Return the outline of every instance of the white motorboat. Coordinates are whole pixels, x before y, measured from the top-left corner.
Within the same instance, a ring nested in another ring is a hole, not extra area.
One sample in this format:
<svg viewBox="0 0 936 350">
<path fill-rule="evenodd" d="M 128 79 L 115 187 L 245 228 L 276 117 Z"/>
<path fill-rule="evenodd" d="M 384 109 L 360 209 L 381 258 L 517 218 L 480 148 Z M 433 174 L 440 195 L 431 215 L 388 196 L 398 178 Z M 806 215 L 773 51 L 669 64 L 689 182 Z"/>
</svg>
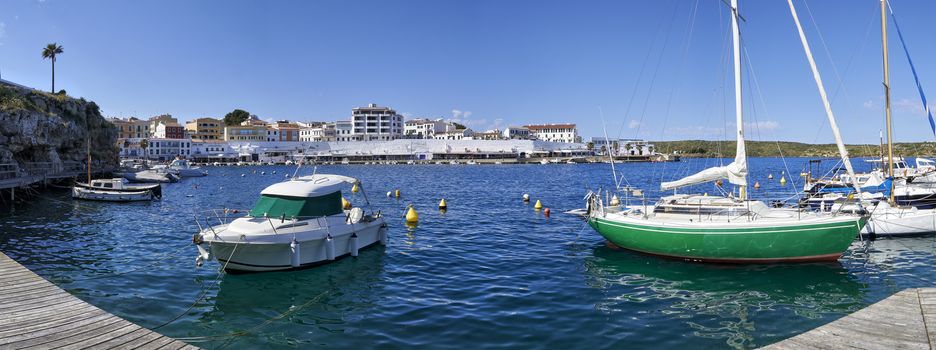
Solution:
<svg viewBox="0 0 936 350">
<path fill-rule="evenodd" d="M 385 245 L 387 241 L 387 226 L 380 212 L 365 213 L 359 206 L 343 211 L 341 188 L 356 185 L 363 192 L 363 188 L 358 180 L 346 176 L 318 174 L 296 178 L 272 185 L 263 190 L 260 198 L 252 209 L 246 215 L 220 225 L 202 228 L 192 239 L 200 251 L 195 263 L 200 264 L 207 260 L 216 259 L 225 270 L 257 272 L 296 269 L 314 266 L 330 262 L 345 256 L 357 256 L 360 250 L 379 243 Z M 213 215 L 207 220 L 218 220 Z"/>
<path fill-rule="evenodd" d="M 206 176 L 208 173 L 197 166 L 192 166 L 187 160 L 181 159 L 176 159 L 171 162 L 167 167 L 169 171 L 177 174 L 181 177 L 197 177 Z"/>
<path fill-rule="evenodd" d="M 138 201 L 150 201 L 161 198 L 161 184 L 135 186 L 126 184 L 122 178 L 114 178 L 112 179 L 101 179 L 93 180 L 89 183 L 76 183 L 72 190 L 72 198 L 76 199 L 100 201 L 125 202 Z"/>
<path fill-rule="evenodd" d="M 123 177 L 133 183 L 174 183 L 179 181 L 180 177 L 177 175 L 170 172 L 166 169 L 147 169 L 149 170 L 144 170 L 133 173 L 133 172 L 124 173 Z"/>
</svg>

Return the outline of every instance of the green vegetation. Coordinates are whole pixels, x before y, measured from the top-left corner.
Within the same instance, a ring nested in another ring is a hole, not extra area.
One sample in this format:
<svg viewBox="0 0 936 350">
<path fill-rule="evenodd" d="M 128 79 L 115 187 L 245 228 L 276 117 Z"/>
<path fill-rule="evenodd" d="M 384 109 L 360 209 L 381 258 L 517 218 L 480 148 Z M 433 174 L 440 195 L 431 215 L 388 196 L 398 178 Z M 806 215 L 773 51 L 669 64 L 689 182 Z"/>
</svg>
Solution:
<svg viewBox="0 0 936 350">
<path fill-rule="evenodd" d="M 50 59 L 52 64 L 52 88 L 51 90 L 54 94 L 55 88 L 55 64 L 57 55 L 63 53 L 63 47 L 55 43 L 50 43 L 43 49 L 42 54 L 43 59 Z M 64 89 L 62 94 L 64 96 Z"/>
<path fill-rule="evenodd" d="M 452 124 L 453 124 L 456 130 L 463 130 L 468 128 L 465 125 L 458 123 L 453 122 Z"/>
<path fill-rule="evenodd" d="M 753 157 L 775 157 L 779 156 L 792 157 L 838 157 L 838 150 L 835 144 L 810 144 L 794 142 L 772 141 L 746 141 L 745 145 L 747 155 Z M 687 140 L 685 141 L 664 141 L 654 142 L 657 151 L 661 153 L 669 153 L 677 152 L 685 157 L 735 157 L 735 141 L 719 141 Z M 894 154 L 901 156 L 913 156 L 936 155 L 936 142 L 918 142 L 914 143 L 898 143 L 894 145 Z M 860 144 L 856 145 L 845 145 L 849 155 L 855 157 L 878 157 L 880 152 L 880 146 L 876 144 Z"/>
<path fill-rule="evenodd" d="M 235 126 L 240 124 L 248 119 L 250 115 L 250 113 L 246 111 L 240 109 L 236 109 L 231 112 L 226 114 L 224 118 L 224 122 L 226 126 Z"/>
</svg>

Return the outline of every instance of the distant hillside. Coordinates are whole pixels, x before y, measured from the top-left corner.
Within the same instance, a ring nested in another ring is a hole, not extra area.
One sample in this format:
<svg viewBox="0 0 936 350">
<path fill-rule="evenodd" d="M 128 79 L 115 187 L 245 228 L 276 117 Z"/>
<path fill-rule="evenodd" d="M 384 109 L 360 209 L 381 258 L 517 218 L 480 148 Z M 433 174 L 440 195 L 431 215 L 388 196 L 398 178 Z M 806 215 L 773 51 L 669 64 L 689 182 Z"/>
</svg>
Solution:
<svg viewBox="0 0 936 350">
<path fill-rule="evenodd" d="M 838 157 L 838 151 L 835 144 L 810 144 L 794 142 L 758 141 L 746 141 L 746 149 L 747 155 L 753 157 L 774 157 L 782 155 L 786 157 Z M 656 145 L 656 151 L 662 153 L 672 153 L 676 151 L 684 157 L 735 157 L 735 141 L 719 141 L 687 140 L 685 141 L 657 141 L 652 143 Z M 929 156 L 936 155 L 936 142 L 920 142 L 916 143 L 899 143 L 894 145 L 894 154 L 901 156 Z M 879 155 L 880 146 L 876 144 L 868 144 L 864 145 L 846 145 L 850 156 L 857 157 L 875 157 Z"/>
</svg>

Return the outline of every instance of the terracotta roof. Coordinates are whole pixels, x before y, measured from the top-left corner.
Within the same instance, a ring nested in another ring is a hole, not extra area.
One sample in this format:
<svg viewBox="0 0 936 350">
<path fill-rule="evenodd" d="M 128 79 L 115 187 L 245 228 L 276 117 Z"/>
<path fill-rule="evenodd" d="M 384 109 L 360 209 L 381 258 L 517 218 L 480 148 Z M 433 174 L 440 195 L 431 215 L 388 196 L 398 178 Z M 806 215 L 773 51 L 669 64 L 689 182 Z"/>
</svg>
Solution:
<svg viewBox="0 0 936 350">
<path fill-rule="evenodd" d="M 538 130 L 555 128 L 566 129 L 573 129 L 577 126 L 574 124 L 537 124 L 533 125 L 525 125 L 525 127 L 531 130 Z"/>
</svg>

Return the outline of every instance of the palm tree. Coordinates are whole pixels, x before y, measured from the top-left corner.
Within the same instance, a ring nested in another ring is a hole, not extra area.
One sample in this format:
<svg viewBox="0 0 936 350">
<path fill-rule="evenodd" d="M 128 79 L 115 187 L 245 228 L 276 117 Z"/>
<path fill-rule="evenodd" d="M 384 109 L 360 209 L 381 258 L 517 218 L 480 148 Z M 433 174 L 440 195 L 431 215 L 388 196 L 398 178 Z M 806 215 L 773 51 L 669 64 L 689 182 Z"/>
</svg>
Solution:
<svg viewBox="0 0 936 350">
<path fill-rule="evenodd" d="M 57 55 L 63 53 L 63 47 L 55 43 L 51 43 L 44 48 L 42 52 L 42 57 L 45 59 L 51 59 L 52 65 L 52 93 L 55 93 L 54 85 L 55 79 L 55 71 L 54 67 Z"/>
</svg>

